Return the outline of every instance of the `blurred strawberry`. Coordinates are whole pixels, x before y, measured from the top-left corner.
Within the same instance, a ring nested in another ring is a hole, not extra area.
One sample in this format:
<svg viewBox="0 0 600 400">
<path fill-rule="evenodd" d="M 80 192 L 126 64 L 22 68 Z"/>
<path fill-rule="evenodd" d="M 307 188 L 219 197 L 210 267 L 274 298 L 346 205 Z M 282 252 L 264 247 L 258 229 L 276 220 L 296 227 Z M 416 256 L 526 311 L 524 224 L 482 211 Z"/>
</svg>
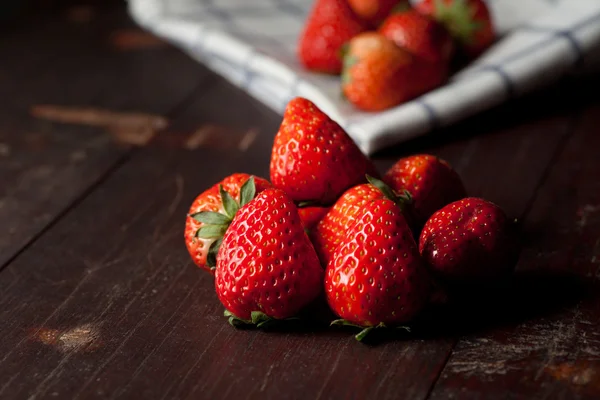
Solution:
<svg viewBox="0 0 600 400">
<path fill-rule="evenodd" d="M 418 76 L 414 80 L 421 83 L 418 94 L 428 91 L 439 86 L 446 81 L 450 63 L 454 48 L 454 41 L 444 26 L 432 19 L 414 10 L 413 8 L 407 11 L 394 13 L 385 20 L 379 31 L 383 35 L 394 42 L 400 47 L 408 51 L 419 61 Z"/>
<path fill-rule="evenodd" d="M 341 47 L 354 36 L 368 29 L 368 24 L 356 16 L 345 0 L 316 0 L 307 19 L 299 40 L 298 53 L 300 62 L 309 70 L 332 74 L 339 74 L 342 68 Z"/>
<path fill-rule="evenodd" d="M 379 29 L 380 33 L 414 55 L 426 61 L 433 63 L 447 63 L 451 59 L 454 48 L 453 38 L 443 25 L 431 18 L 412 9 L 404 12 L 397 12 L 389 16 L 384 22 Z"/>
<path fill-rule="evenodd" d="M 495 32 L 490 12 L 484 1 L 480 0 L 424 0 L 416 5 L 416 9 L 423 14 L 430 16 L 442 23 L 459 43 L 465 54 L 471 57 L 476 57 L 489 47 L 495 41 Z"/>
<path fill-rule="evenodd" d="M 342 78 L 342 91 L 346 98 L 357 107 L 366 111 L 381 111 L 400 104 L 416 96 L 421 90 L 421 82 L 415 80 L 417 64 L 412 55 L 381 34 L 374 32 L 366 32 L 352 38 L 345 51 Z"/>
<path fill-rule="evenodd" d="M 347 0 L 350 6 L 356 14 L 364 20 L 370 23 L 374 27 L 379 26 L 384 19 L 392 12 L 395 10 L 405 8 L 410 8 L 410 2 L 407 0 Z"/>
</svg>

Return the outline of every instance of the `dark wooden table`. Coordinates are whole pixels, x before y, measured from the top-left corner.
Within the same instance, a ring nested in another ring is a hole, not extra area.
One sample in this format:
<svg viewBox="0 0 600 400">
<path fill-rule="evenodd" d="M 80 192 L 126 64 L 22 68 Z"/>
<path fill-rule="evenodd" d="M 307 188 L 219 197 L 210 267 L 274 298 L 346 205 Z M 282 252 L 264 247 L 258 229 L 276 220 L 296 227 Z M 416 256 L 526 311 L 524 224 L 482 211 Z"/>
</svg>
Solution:
<svg viewBox="0 0 600 400">
<path fill-rule="evenodd" d="M 212 183 L 237 170 L 267 176 L 270 147 L 281 118 L 173 48 L 138 30 L 121 7 L 100 8 L 78 7 L 48 16 L 34 16 L 0 34 L 0 398 L 130 398 L 411 399 L 600 398 L 600 107 L 598 78 L 571 79 L 455 126 L 374 156 L 382 170 L 402 155 L 427 151 L 449 160 L 462 175 L 471 194 L 489 198 L 523 221 L 525 246 L 513 284 L 509 288 L 453 308 L 439 311 L 422 330 L 369 345 L 357 344 L 348 330 L 310 329 L 282 332 L 235 330 L 226 323 L 210 277 L 193 266 L 182 242 L 184 216 L 193 198 Z"/>
</svg>

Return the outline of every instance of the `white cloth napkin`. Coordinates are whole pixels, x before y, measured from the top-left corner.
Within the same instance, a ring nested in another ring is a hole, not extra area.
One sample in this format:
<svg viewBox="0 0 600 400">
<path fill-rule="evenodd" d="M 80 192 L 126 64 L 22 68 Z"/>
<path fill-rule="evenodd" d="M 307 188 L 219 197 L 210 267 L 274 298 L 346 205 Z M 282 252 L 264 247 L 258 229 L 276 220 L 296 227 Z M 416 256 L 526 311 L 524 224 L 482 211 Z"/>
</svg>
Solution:
<svg viewBox="0 0 600 400">
<path fill-rule="evenodd" d="M 312 4 L 310 0 L 129 0 L 129 9 L 132 16 L 141 26 L 175 44 L 210 68 L 281 114 L 291 97 L 300 96 L 308 98 L 344 127 L 364 152 L 368 154 L 460 120 L 552 82 L 570 72 L 593 70 L 600 59 L 600 0 L 488 0 L 500 38 L 496 44 L 468 66 L 454 75 L 446 85 L 402 105 L 379 113 L 360 112 L 340 96 L 339 78 L 311 73 L 301 67 L 296 58 L 297 39 Z"/>
</svg>

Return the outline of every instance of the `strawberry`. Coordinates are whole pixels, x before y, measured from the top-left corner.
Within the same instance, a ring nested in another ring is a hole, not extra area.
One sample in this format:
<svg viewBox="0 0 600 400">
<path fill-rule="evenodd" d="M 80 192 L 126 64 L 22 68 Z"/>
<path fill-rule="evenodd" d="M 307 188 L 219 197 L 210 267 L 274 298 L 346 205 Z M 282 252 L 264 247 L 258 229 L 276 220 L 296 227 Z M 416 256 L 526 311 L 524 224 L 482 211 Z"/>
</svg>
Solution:
<svg viewBox="0 0 600 400">
<path fill-rule="evenodd" d="M 325 277 L 325 291 L 330 308 L 343 320 L 334 321 L 334 324 L 350 325 L 366 328 L 355 337 L 360 341 L 374 327 L 394 326 L 411 321 L 424 307 L 428 301 L 430 284 L 429 276 L 420 259 L 417 246 L 413 238 L 409 227 L 401 211 L 394 202 L 388 199 L 377 199 L 370 202 L 360 210 L 354 223 L 346 233 L 343 241 L 335 251 L 333 257 L 327 266 Z"/>
<path fill-rule="evenodd" d="M 329 207 L 310 206 L 298 208 L 298 212 L 303 226 L 305 230 L 310 232 L 328 212 L 330 208 Z"/>
<path fill-rule="evenodd" d="M 218 255 L 215 276 L 215 285 L 218 298 L 226 308 L 226 313 L 231 324 L 255 323 L 259 326 L 272 319 L 285 319 L 293 316 L 318 297 L 322 290 L 323 272 L 313 247 L 303 229 L 296 207 L 288 196 L 280 189 L 266 189 L 239 210 L 225 234 Z"/>
<path fill-rule="evenodd" d="M 368 29 L 368 24 L 356 16 L 345 0 L 316 0 L 311 11 L 308 16 L 303 30 L 299 37 L 298 54 L 300 62 L 309 70 L 332 74 L 340 74 L 342 65 L 340 54 L 341 47 L 354 36 Z"/>
<path fill-rule="evenodd" d="M 491 282 L 506 276 L 512 272 L 518 257 L 518 248 L 512 222 L 500 207 L 493 203 L 479 198 L 470 197 L 454 202 L 435 212 L 425 225 L 420 237 L 419 250 L 423 259 L 435 276 L 443 282 L 449 285 L 478 282 Z"/>
<path fill-rule="evenodd" d="M 327 265 L 333 256 L 333 254 L 346 235 L 346 232 L 355 221 L 357 216 L 366 205 L 376 199 L 387 198 L 395 202 L 406 216 L 412 203 L 405 195 L 400 196 L 393 192 L 389 187 L 379 180 L 369 177 L 369 183 L 358 185 L 347 190 L 338 200 L 321 220 L 311 233 L 311 239 L 323 266 Z"/>
<path fill-rule="evenodd" d="M 452 37 L 443 26 L 434 20 L 412 9 L 407 11 L 395 13 L 387 18 L 379 30 L 381 34 L 412 54 L 419 62 L 420 66 L 414 79 L 421 83 L 421 91 L 425 92 L 433 89 L 441 85 L 447 80 L 451 58 L 454 48 L 454 43 Z"/>
<path fill-rule="evenodd" d="M 330 205 L 348 188 L 364 181 L 366 173 L 375 175 L 377 173 L 373 165 L 341 127 L 307 99 L 295 98 L 287 105 L 280 128 L 275 137 L 270 164 L 270 176 L 273 186 L 282 189 L 296 202 L 311 202 L 323 205 Z"/>
<path fill-rule="evenodd" d="M 394 13 L 387 18 L 377 31 L 389 39 L 415 56 L 427 62 L 436 64 L 447 65 L 451 59 L 454 48 L 454 43 L 452 37 L 443 25 L 431 18 L 412 9 L 407 11 Z"/>
<path fill-rule="evenodd" d="M 407 0 L 348 0 L 348 2 L 353 11 L 361 18 L 369 23 L 372 27 L 377 27 L 393 10 L 410 7 L 410 2 Z"/>
<path fill-rule="evenodd" d="M 367 32 L 356 36 L 350 41 L 345 51 L 342 75 L 342 91 L 346 98 L 357 107 L 365 111 L 381 111 L 400 104 L 422 93 L 423 89 L 421 82 L 415 79 L 418 69 L 418 64 L 409 52 L 401 48 L 381 34 L 374 32 Z"/>
<path fill-rule="evenodd" d="M 450 202 L 466 197 L 466 191 L 459 176 L 446 161 L 431 155 L 419 154 L 399 159 L 387 172 L 383 179 L 394 191 L 408 191 L 412 197 L 416 226 L 422 226 L 432 214 Z"/>
<path fill-rule="evenodd" d="M 424 0 L 416 5 L 416 9 L 423 14 L 428 15 L 441 22 L 459 43 L 463 51 L 470 57 L 475 57 L 480 54 L 494 42 L 495 38 L 495 34 L 493 22 L 488 8 L 483 0 Z"/>
<path fill-rule="evenodd" d="M 197 266 L 213 274 L 216 263 L 215 257 L 223 235 L 239 206 L 235 199 L 239 200 L 242 205 L 246 203 L 253 198 L 254 194 L 272 186 L 266 179 L 254 177 L 244 173 L 234 173 L 202 193 L 195 199 L 190 208 L 186 220 L 184 235 L 186 246 L 192 259 Z"/>
</svg>

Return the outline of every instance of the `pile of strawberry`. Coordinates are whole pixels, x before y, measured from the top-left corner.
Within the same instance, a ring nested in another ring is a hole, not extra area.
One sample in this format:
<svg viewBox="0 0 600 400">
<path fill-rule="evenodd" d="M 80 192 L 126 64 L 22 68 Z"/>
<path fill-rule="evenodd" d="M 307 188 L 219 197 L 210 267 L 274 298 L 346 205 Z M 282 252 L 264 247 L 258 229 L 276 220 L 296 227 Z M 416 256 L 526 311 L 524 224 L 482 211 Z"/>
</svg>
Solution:
<svg viewBox="0 0 600 400">
<path fill-rule="evenodd" d="M 190 255 L 198 266 L 214 274 L 216 292 L 232 325 L 263 325 L 296 316 L 310 305 L 326 300 L 329 307 L 340 319 L 333 323 L 361 327 L 360 339 L 374 327 L 398 327 L 411 322 L 441 289 L 451 295 L 455 289 L 502 280 L 511 274 L 518 256 L 518 248 L 513 232 L 513 223 L 497 205 L 479 198 L 468 197 L 460 177 L 447 162 L 430 155 L 415 155 L 400 159 L 381 177 L 369 158 L 365 156 L 342 128 L 307 99 L 295 97 L 287 106 L 279 131 L 275 137 L 270 163 L 270 180 L 242 173 L 230 175 L 199 195 L 192 204 L 186 221 L 185 239 Z"/>
<path fill-rule="evenodd" d="M 451 70 L 478 56 L 494 42 L 495 34 L 489 10 L 482 0 L 423 0 L 412 7 L 409 0 L 316 0 L 306 22 L 298 44 L 298 56 L 301 63 L 309 70 L 322 73 L 341 75 L 342 92 L 351 103 L 364 111 L 380 111 L 400 104 L 444 84 Z"/>
</svg>

